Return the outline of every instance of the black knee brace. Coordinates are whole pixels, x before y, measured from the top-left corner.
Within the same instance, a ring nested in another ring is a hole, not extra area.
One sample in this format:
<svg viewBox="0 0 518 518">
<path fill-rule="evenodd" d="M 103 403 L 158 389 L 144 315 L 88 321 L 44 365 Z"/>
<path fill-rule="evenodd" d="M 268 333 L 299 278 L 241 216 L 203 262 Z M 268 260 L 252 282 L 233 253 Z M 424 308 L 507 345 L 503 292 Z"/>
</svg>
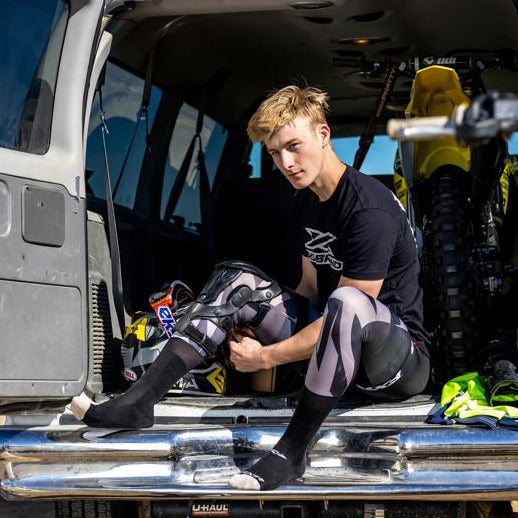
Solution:
<svg viewBox="0 0 518 518">
<path fill-rule="evenodd" d="M 215 354 L 218 346 L 212 339 L 193 325 L 192 320 L 209 321 L 226 333 L 236 324 L 236 313 L 246 305 L 256 311 L 255 318 L 245 324 L 253 329 L 261 323 L 268 311 L 272 308 L 271 301 L 283 291 L 279 284 L 259 269 L 247 263 L 238 261 L 228 261 L 217 264 L 201 293 L 187 309 L 177 323 L 175 330 L 184 334 L 193 340 L 211 357 Z M 215 302 L 225 289 L 242 273 L 250 273 L 264 281 L 268 281 L 267 285 L 253 289 L 245 284 L 238 285 L 229 293 L 226 299 L 219 304 Z"/>
</svg>

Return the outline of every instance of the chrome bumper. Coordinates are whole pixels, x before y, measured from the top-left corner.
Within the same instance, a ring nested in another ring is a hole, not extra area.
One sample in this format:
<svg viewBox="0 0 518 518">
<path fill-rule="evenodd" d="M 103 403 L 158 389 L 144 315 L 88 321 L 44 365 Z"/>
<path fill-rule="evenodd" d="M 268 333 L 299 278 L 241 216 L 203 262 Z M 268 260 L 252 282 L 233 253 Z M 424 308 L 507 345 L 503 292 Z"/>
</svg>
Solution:
<svg viewBox="0 0 518 518">
<path fill-rule="evenodd" d="M 75 426 L 62 426 L 34 428 L 7 427 L 0 430 L 1 496 L 6 499 L 62 498 L 167 499 L 187 498 L 206 499 L 315 500 L 358 499 L 518 500 L 518 433 L 503 429 L 493 431 L 471 428 L 420 426 L 414 429 L 393 429 L 386 426 L 372 426 L 328 424 L 321 431 L 308 457 L 308 467 L 303 479 L 274 491 L 260 493 L 232 490 L 225 483 L 231 475 L 248 466 L 275 444 L 285 426 L 233 425 L 229 426 L 207 425 L 167 425 L 139 431 L 102 430 Z"/>
</svg>

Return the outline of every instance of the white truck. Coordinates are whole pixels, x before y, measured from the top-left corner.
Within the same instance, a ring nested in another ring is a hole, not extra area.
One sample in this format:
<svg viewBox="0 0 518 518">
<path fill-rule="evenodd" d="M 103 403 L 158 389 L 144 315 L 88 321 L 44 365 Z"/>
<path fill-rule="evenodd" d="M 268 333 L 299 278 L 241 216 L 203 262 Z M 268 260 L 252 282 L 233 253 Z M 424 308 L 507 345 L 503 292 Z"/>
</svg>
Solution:
<svg viewBox="0 0 518 518">
<path fill-rule="evenodd" d="M 323 87 L 331 93 L 331 122 L 335 136 L 358 137 L 369 118 L 383 83 L 376 69 L 359 71 L 354 64 L 458 52 L 480 57 L 496 52 L 518 53 L 518 16 L 516 3 L 509 0 L 413 0 L 296 0 L 2 0 L 0 116 L 0 516 L 23 508 L 35 516 L 154 516 L 405 517 L 511 517 L 518 494 L 518 433 L 509 429 L 426 425 L 424 419 L 437 408 L 438 385 L 410 400 L 386 403 L 369 401 L 352 392 L 326 421 L 312 446 L 304 479 L 272 491 L 258 493 L 230 489 L 225 482 L 232 474 L 249 465 L 277 442 L 293 411 L 305 366 L 287 367 L 249 377 L 229 372 L 225 394 L 170 394 L 156 406 L 155 426 L 142 430 L 91 429 L 75 419 L 68 408 L 71 398 L 85 390 L 97 400 L 124 389 L 121 354 L 122 330 L 139 311 L 150 311 L 148 296 L 176 278 L 199 290 L 215 261 L 232 258 L 251 261 L 288 286 L 297 283 L 297 247 L 290 224 L 292 192 L 275 171 L 266 153 L 246 139 L 246 121 L 267 91 L 293 80 Z M 491 87 L 517 91 L 516 71 L 490 70 L 486 79 Z M 408 102 L 411 80 L 403 75 L 397 79 L 388 109 L 394 113 Z M 106 177 L 111 179 L 112 196 L 107 196 Z"/>
</svg>

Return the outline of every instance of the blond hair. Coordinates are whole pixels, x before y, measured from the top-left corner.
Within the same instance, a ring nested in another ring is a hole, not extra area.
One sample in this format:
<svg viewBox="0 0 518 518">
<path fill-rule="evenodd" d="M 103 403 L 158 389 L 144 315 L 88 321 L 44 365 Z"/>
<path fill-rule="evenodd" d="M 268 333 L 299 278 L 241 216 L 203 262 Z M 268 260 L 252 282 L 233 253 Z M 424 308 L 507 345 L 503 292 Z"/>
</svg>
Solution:
<svg viewBox="0 0 518 518">
<path fill-rule="evenodd" d="M 321 90 L 311 87 L 302 88 L 292 85 L 276 91 L 263 101 L 248 123 L 247 132 L 250 139 L 254 142 L 263 142 L 271 136 L 274 132 L 292 121 L 297 117 L 308 118 L 311 124 L 326 124 L 326 114 L 329 109 L 328 94 Z"/>
</svg>

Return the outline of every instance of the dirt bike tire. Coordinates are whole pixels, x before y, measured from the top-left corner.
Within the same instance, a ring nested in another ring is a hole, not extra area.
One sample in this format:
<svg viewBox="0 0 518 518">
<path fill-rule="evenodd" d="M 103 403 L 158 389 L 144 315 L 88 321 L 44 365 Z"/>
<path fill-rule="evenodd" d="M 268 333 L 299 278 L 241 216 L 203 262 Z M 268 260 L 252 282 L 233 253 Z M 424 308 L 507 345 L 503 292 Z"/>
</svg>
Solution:
<svg viewBox="0 0 518 518">
<path fill-rule="evenodd" d="M 440 383 L 474 368 L 476 360 L 475 348 L 476 338 L 475 315 L 475 286 L 471 255 L 469 210 L 464 178 L 465 172 L 453 167 L 447 167 L 435 172 L 430 179 L 428 220 L 423 234 L 424 254 L 426 258 L 423 265 L 425 269 L 423 287 L 426 294 L 424 298 L 425 310 L 425 323 L 434 336 L 437 350 L 434 375 L 435 380 Z"/>
</svg>

